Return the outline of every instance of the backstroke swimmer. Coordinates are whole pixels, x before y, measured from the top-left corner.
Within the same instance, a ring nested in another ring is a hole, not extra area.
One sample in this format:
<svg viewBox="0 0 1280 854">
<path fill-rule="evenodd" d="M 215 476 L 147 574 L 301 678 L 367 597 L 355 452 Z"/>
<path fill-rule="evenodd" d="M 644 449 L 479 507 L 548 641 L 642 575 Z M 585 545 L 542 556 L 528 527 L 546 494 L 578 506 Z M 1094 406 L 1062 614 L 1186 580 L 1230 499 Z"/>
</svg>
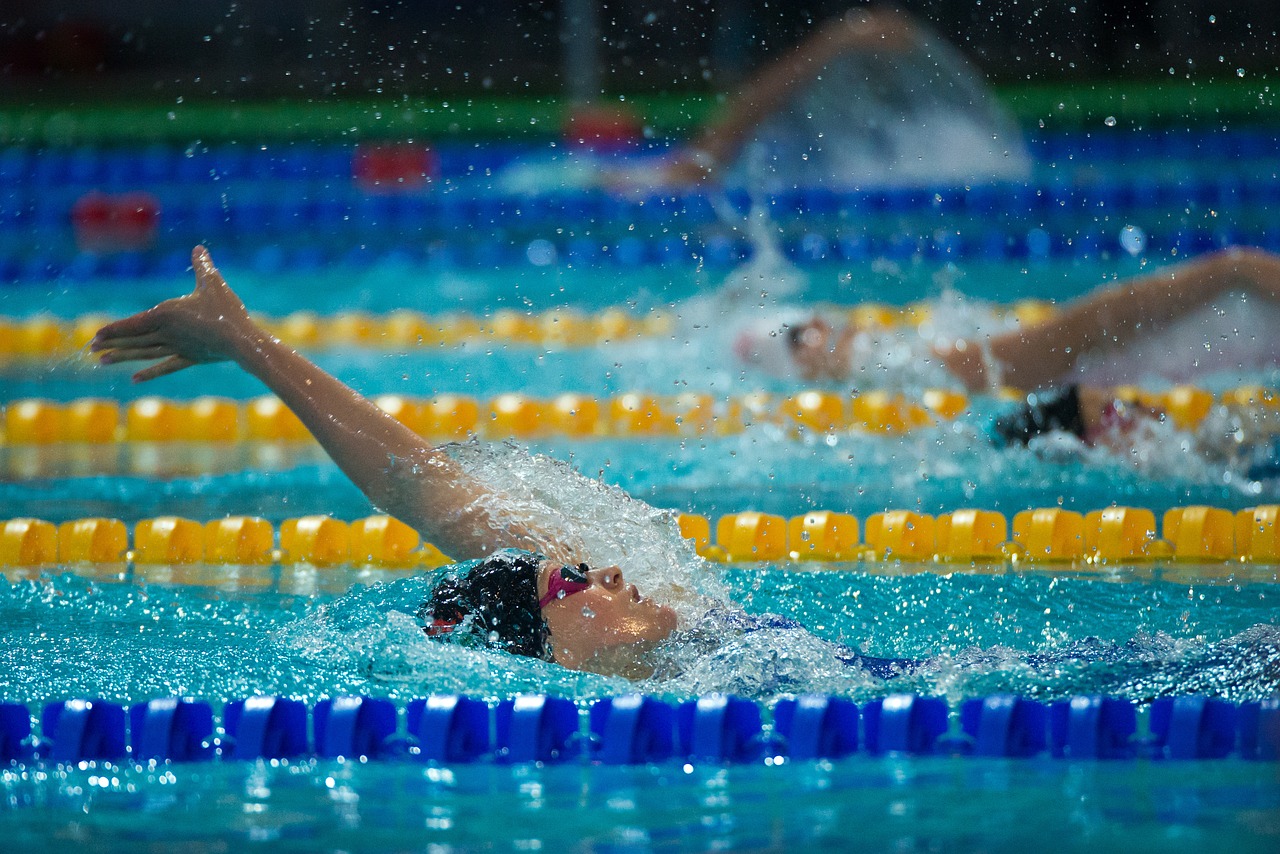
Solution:
<svg viewBox="0 0 1280 854">
<path fill-rule="evenodd" d="M 193 292 L 103 327 L 90 344 L 103 364 L 154 360 L 133 375 L 136 382 L 148 381 L 199 364 L 230 360 L 260 380 L 298 416 L 329 455 L 375 506 L 410 525 L 449 556 L 474 558 L 447 574 L 418 613 L 426 633 L 552 661 L 567 668 L 638 678 L 652 674 L 647 654 L 677 631 L 677 616 L 674 608 L 641 595 L 617 566 L 589 567 L 571 540 L 537 524 L 538 514 L 526 501 L 514 501 L 470 474 L 445 447 L 436 447 L 256 325 L 237 295 L 229 288 L 202 246 L 191 255 L 197 283 Z M 899 663 L 865 656 L 831 643 L 841 661 L 888 675 Z M 757 626 L 749 616 L 736 612 L 724 618 L 735 628 L 803 629 L 792 621 L 771 617 L 767 626 Z"/>
<path fill-rule="evenodd" d="M 931 362 L 969 391 L 990 391 L 1006 385 L 1033 393 L 1034 402 L 996 425 L 1002 440 L 1022 442 L 1048 430 L 1065 430 L 1092 444 L 1123 421 L 1155 414 L 1118 402 L 1113 387 L 1133 380 L 1138 372 L 1179 380 L 1216 368 L 1272 367 L 1280 363 L 1280 340 L 1267 318 L 1280 319 L 1280 257 L 1262 250 L 1234 247 L 1116 283 L 1069 303 L 1043 322 L 984 337 L 933 342 L 916 359 Z M 876 345 L 852 326 L 838 327 L 818 315 L 762 333 L 758 330 L 741 334 L 733 346 L 739 358 L 752 365 L 783 358 L 803 380 L 876 384 Z"/>
</svg>

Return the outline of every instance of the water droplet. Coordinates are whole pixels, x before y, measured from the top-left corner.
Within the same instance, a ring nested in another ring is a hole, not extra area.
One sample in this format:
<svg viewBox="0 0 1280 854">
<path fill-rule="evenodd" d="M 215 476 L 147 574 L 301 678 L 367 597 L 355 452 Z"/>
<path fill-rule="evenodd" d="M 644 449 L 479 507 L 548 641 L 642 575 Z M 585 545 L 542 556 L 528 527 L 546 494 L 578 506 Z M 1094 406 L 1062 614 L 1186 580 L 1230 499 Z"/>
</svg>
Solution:
<svg viewBox="0 0 1280 854">
<path fill-rule="evenodd" d="M 1127 225 L 1120 231 L 1119 240 L 1122 248 L 1131 255 L 1136 256 L 1145 249 L 1148 237 L 1142 228 L 1132 225 Z"/>
<path fill-rule="evenodd" d="M 1104 119 L 1104 124 L 1109 127 L 1113 127 L 1116 126 L 1117 122 L 1116 118 L 1113 116 L 1109 116 Z"/>
</svg>

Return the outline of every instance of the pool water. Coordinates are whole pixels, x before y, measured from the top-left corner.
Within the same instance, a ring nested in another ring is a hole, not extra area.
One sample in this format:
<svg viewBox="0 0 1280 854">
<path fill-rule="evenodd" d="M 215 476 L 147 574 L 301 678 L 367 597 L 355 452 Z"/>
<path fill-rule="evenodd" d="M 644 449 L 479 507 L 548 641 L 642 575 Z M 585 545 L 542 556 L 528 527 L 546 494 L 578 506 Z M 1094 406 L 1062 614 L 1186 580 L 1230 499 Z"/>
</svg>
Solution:
<svg viewBox="0 0 1280 854">
<path fill-rule="evenodd" d="M 1051 843 L 1060 851 L 1274 850 L 1278 801 L 1274 770 L 1265 764 L 1200 763 L 1191 774 L 1179 763 L 1072 764 L 1002 760 L 860 757 L 837 762 L 723 767 L 466 767 L 426 770 L 414 765 L 367 765 L 321 761 L 273 767 L 258 765 L 104 769 L 57 769 L 41 780 L 0 770 L 0 784 L 9 805 L 5 830 L 15 850 L 136 850 L 181 844 L 205 850 L 226 850 L 233 845 L 267 845 L 278 851 L 358 851 L 536 849 L 572 851 L 627 850 L 775 850 L 805 845 L 857 850 L 950 851 L 1020 851 Z"/>
</svg>

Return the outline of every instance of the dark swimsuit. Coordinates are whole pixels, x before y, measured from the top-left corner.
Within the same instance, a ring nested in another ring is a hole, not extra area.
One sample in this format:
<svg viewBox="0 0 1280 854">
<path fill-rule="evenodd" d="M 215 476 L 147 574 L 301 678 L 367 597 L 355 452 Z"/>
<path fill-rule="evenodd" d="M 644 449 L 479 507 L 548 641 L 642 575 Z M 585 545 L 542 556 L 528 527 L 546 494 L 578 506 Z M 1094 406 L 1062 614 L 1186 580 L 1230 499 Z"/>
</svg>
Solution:
<svg viewBox="0 0 1280 854">
<path fill-rule="evenodd" d="M 1026 445 L 1034 437 L 1053 431 L 1069 432 L 1082 440 L 1086 439 L 1086 429 L 1080 408 L 1079 387 L 1073 384 L 1060 389 L 1028 394 L 1026 403 L 1014 411 L 998 417 L 993 426 L 993 440 L 996 445 L 1005 446 L 1017 444 Z"/>
</svg>

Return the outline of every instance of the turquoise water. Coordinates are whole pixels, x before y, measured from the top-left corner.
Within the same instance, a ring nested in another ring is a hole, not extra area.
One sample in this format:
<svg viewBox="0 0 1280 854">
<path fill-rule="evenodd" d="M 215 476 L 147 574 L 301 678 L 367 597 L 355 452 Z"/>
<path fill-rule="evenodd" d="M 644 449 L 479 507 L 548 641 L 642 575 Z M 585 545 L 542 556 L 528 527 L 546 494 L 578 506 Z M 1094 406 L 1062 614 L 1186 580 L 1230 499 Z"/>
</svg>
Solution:
<svg viewBox="0 0 1280 854">
<path fill-rule="evenodd" d="M 408 764 L 312 763 L 143 768 L 0 769 L 5 824 L 20 847 L 144 849 L 178 838 L 207 851 L 262 841 L 289 849 L 440 850 L 559 847 L 572 850 L 725 847 L 764 850 L 801 845 L 938 850 L 1021 850 L 1050 838 L 1064 848 L 1275 850 L 1280 784 L 1274 765 L 1239 762 L 1080 764 L 859 757 L 832 764 L 785 763 L 729 768 L 425 768 Z M 1280 687 L 1276 568 L 1158 565 L 1093 573 L 908 566 L 725 568 L 699 564 L 668 542 L 666 552 L 637 557 L 639 577 L 669 584 L 668 557 L 684 574 L 675 579 L 755 612 L 792 616 L 813 632 L 740 637 L 639 688 L 674 699 L 727 690 L 765 702 L 805 691 L 830 692 L 863 701 L 900 689 L 958 699 L 1006 690 L 1046 700 L 1103 692 L 1139 701 L 1198 692 L 1239 702 L 1266 698 Z M 180 693 L 215 703 L 255 693 L 279 693 L 308 700 L 353 692 L 406 700 L 435 692 L 463 692 L 492 699 L 538 690 L 585 700 L 635 689 L 628 682 L 428 641 L 410 617 L 423 579 L 361 569 L 306 570 L 197 568 L 116 569 L 0 581 L 0 697 L 29 703 L 89 695 L 127 702 Z M 850 434 L 800 439 L 764 425 L 723 439 L 540 441 L 535 447 L 659 507 L 716 514 L 748 508 L 792 515 L 815 507 L 865 514 L 893 507 L 936 513 L 970 505 L 1012 513 L 1035 505 L 1090 510 L 1116 502 L 1153 508 L 1203 502 L 1233 508 L 1278 500 L 1277 483 L 1247 481 L 1228 462 L 1201 463 L 1169 435 L 1157 436 L 1142 464 L 1104 452 L 1048 455 L 989 447 L 984 424 L 999 404 L 983 399 L 960 421 L 895 438 Z M 226 273 L 254 309 L 277 314 L 296 308 L 301 284 L 314 310 L 411 308 L 478 312 L 519 304 L 538 311 L 566 303 L 588 311 L 624 300 L 638 313 L 657 308 L 691 315 L 671 338 L 582 351 L 474 347 L 455 352 L 328 352 L 319 361 L 366 393 L 468 394 L 709 390 L 724 396 L 787 385 L 776 378 L 745 373 L 689 330 L 716 317 L 697 317 L 688 300 L 723 272 L 653 268 L 606 277 L 583 271 L 520 271 L 514 298 L 508 289 L 513 273 L 393 268 L 267 279 L 230 267 Z M 135 520 L 171 512 L 205 520 L 227 513 L 256 513 L 274 521 L 315 512 L 357 519 L 373 509 L 333 465 L 306 449 L 272 459 L 231 452 L 221 458 L 179 447 L 171 469 L 138 475 L 128 449 L 106 449 L 86 458 L 37 460 L 37 477 L 0 481 L 0 518 L 32 515 L 59 521 L 93 514 Z M 949 283 L 988 299 L 1075 294 L 1140 263 L 1131 259 L 1100 265 L 968 267 L 923 264 L 809 269 L 801 297 L 838 302 L 935 300 Z M 10 368 L 0 380 L 0 397 L 256 395 L 262 387 L 225 366 L 132 387 L 124 370 L 86 369 L 71 360 L 45 370 Z M 0 314 L 80 313 L 89 301 L 81 284 L 5 293 Z M 920 671 L 888 683 L 833 661 L 831 642 L 873 655 L 927 659 Z M 186 282 L 156 280 L 93 295 L 93 309 L 123 314 L 185 289 Z M 591 523 L 620 513 L 642 533 L 645 513 L 583 487 L 570 498 Z M 564 475 L 511 453 L 490 463 L 556 481 Z M 30 450 L 7 448 L 4 471 L 18 471 Z"/>
<path fill-rule="evenodd" d="M 1238 701 L 1265 699 L 1280 685 L 1280 630 L 1273 626 L 1277 595 L 1275 568 L 1227 573 L 1221 568 L 1150 567 L 1106 573 L 938 573 L 934 567 L 891 566 L 878 572 L 852 568 L 807 570 L 707 568 L 697 582 L 723 585 L 728 597 L 753 613 L 776 613 L 799 620 L 817 636 L 876 656 L 927 659 L 920 672 L 885 682 L 833 660 L 803 632 L 756 632 L 686 662 L 685 672 L 639 683 L 644 691 L 680 699 L 725 690 L 766 702 L 795 693 L 833 692 L 863 700 L 906 689 L 956 699 L 1010 691 L 1050 701 L 1097 692 L 1141 700 L 1199 692 Z M 196 696 L 218 703 L 251 693 L 285 694 L 310 701 L 342 693 L 374 694 L 404 701 L 429 694 L 462 692 L 492 698 L 540 690 L 586 699 L 628 690 L 631 683 L 495 653 L 458 649 L 427 640 L 411 617 L 425 587 L 425 580 L 385 570 L 137 568 L 127 579 L 68 576 L 8 582 L 1 589 L 0 696 L 39 702 L 81 695 L 127 702 L 172 694 Z M 1036 653 L 1050 660 L 1026 663 Z"/>
<path fill-rule="evenodd" d="M 59 770 L 40 780 L 0 769 L 0 790 L 11 807 L 4 816 L 8 844 L 22 850 L 151 850 L 181 844 L 199 852 L 268 845 L 272 851 L 547 850 L 577 851 L 722 850 L 775 851 L 799 846 L 854 850 L 1019 852 L 1051 845 L 1060 852 L 1274 851 L 1280 798 L 1273 766 L 1235 762 L 1086 764 L 987 760 L 857 758 L 834 763 L 716 768 L 465 767 L 429 771 L 416 766 L 321 762 L 272 767 L 255 765 Z"/>
</svg>

